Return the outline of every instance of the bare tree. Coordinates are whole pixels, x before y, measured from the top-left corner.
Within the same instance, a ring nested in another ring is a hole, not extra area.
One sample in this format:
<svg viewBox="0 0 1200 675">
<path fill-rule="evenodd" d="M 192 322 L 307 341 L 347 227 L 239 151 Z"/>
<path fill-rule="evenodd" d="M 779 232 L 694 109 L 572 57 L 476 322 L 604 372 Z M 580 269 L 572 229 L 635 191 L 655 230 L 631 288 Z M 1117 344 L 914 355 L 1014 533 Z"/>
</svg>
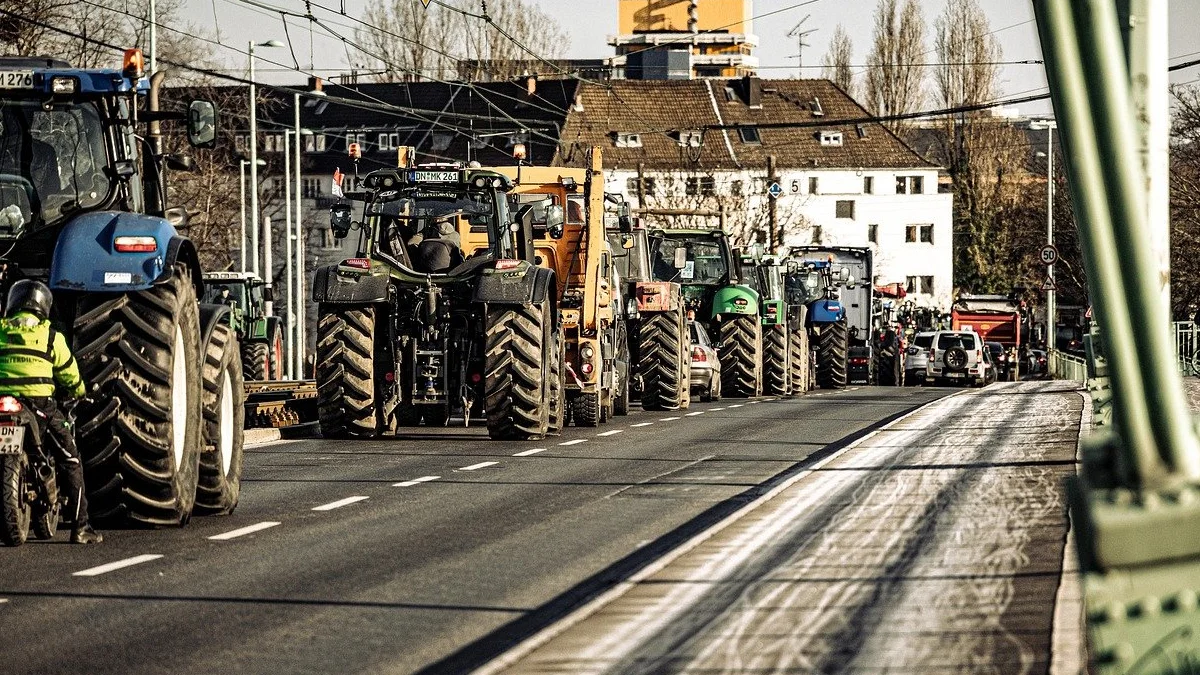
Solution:
<svg viewBox="0 0 1200 675">
<path fill-rule="evenodd" d="M 998 69 L 997 62 L 1001 59 L 1002 51 L 998 41 L 991 33 L 989 23 L 977 0 L 950 0 L 935 24 L 935 48 L 939 64 L 934 72 L 939 101 L 943 107 L 953 107 L 978 104 L 994 99 Z"/>
<path fill-rule="evenodd" d="M 852 41 L 840 22 L 836 27 L 827 52 L 824 59 L 824 66 L 822 72 L 824 78 L 832 81 L 850 96 L 855 98 L 855 89 L 851 67 L 853 48 Z"/>
<path fill-rule="evenodd" d="M 918 0 L 904 0 L 902 8 L 899 0 L 880 0 L 876 10 L 873 46 L 867 60 L 866 104 L 869 109 L 877 115 L 885 116 L 908 113 L 918 110 L 924 100 L 924 44 L 926 25 Z M 893 129 L 899 125 L 894 122 L 886 122 Z"/>
<path fill-rule="evenodd" d="M 479 17 L 479 3 L 468 0 L 449 0 L 424 7 L 418 0 L 370 0 L 365 19 L 371 26 L 356 32 L 364 53 L 383 73 L 377 77 L 382 81 L 459 77 L 470 79 L 505 79 L 527 72 L 546 72 L 545 61 L 559 58 L 569 44 L 567 35 L 556 21 L 528 0 L 493 0 L 487 4 L 488 21 Z"/>
</svg>

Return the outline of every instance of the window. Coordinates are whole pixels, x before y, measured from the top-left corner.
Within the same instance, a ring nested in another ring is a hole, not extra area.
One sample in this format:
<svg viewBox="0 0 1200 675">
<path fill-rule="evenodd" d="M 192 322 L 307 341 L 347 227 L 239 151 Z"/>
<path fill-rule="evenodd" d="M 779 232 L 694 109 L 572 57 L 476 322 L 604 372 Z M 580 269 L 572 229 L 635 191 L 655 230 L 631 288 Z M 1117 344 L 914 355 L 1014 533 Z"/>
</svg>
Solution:
<svg viewBox="0 0 1200 675">
<path fill-rule="evenodd" d="M 808 190 L 809 194 L 818 194 L 819 190 L 819 184 L 818 177 L 809 177 Z"/>
<path fill-rule="evenodd" d="M 878 244 L 878 224 L 869 224 L 867 231 L 867 238 L 869 242 Z"/>
<path fill-rule="evenodd" d="M 304 136 L 305 150 L 307 152 L 325 152 L 326 148 L 326 140 L 324 134 L 313 134 L 308 136 Z"/>
<path fill-rule="evenodd" d="M 864 176 L 863 181 L 863 194 L 874 194 L 874 176 Z"/>
<path fill-rule="evenodd" d="M 843 143 L 843 134 L 839 131 L 821 131 L 819 134 L 820 145 L 827 147 L 840 147 Z"/>
<path fill-rule="evenodd" d="M 321 236 L 321 242 L 322 248 L 329 249 L 337 248 L 336 240 L 330 228 L 319 228 Z"/>
<path fill-rule="evenodd" d="M 711 176 L 702 176 L 700 177 L 688 177 L 685 189 L 686 194 L 690 196 L 713 196 L 715 193 L 715 179 Z"/>
<path fill-rule="evenodd" d="M 906 280 L 906 291 L 910 293 L 934 294 L 934 276 L 908 276 Z"/>
<path fill-rule="evenodd" d="M 701 147 L 702 141 L 702 132 L 698 131 L 683 131 L 679 133 L 678 144 L 684 147 L 698 148 Z"/>
<path fill-rule="evenodd" d="M 264 137 L 264 152 L 283 152 L 285 149 L 284 138 L 282 134 L 266 134 Z"/>
<path fill-rule="evenodd" d="M 378 133 L 378 150 L 383 151 L 396 149 L 399 145 L 399 133 Z M 360 137 L 365 136 L 360 133 Z"/>
<path fill-rule="evenodd" d="M 731 196 L 742 196 L 744 187 L 743 180 L 733 180 L 730 184 L 730 192 Z"/>
<path fill-rule="evenodd" d="M 855 211 L 855 204 L 854 200 L 837 200 L 835 206 L 835 217 L 841 219 L 853 219 Z"/>
<path fill-rule="evenodd" d="M 818 97 L 814 97 L 810 105 L 810 109 L 814 117 L 824 116 L 824 112 L 822 106 Z"/>
<path fill-rule="evenodd" d="M 651 197 L 655 196 L 655 179 L 648 177 L 642 177 L 642 187 L 647 197 Z M 637 177 L 627 178 L 627 195 L 636 196 L 639 194 Z"/>
<path fill-rule="evenodd" d="M 934 243 L 933 224 L 925 224 L 923 225 L 910 225 L 906 226 L 906 243 Z"/>
<path fill-rule="evenodd" d="M 302 178 L 302 197 L 312 199 L 317 198 L 323 195 L 323 179 L 317 178 Z"/>
<path fill-rule="evenodd" d="M 868 137 L 868 128 L 863 124 L 857 124 L 856 127 L 857 134 L 860 139 Z"/>
<path fill-rule="evenodd" d="M 923 176 L 896 176 L 896 194 L 923 194 Z"/>
<path fill-rule="evenodd" d="M 616 135 L 615 144 L 617 148 L 638 148 L 642 147 L 642 141 L 639 134 L 633 133 L 619 133 Z"/>
<path fill-rule="evenodd" d="M 757 145 L 761 144 L 761 137 L 758 128 L 754 126 L 738 127 L 739 137 L 743 143 L 751 145 Z"/>
<path fill-rule="evenodd" d="M 237 135 L 235 138 L 235 148 L 238 153 L 244 153 L 248 152 L 249 139 L 248 135 Z"/>
</svg>

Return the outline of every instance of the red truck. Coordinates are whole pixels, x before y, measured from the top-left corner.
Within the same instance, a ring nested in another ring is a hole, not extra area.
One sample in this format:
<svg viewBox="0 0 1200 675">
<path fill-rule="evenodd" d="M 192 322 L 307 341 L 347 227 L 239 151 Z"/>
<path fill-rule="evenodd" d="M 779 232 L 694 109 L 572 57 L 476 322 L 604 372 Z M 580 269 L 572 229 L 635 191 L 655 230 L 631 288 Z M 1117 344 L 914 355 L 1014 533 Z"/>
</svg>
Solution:
<svg viewBox="0 0 1200 675">
<path fill-rule="evenodd" d="M 993 352 L 992 356 L 999 380 L 1016 381 L 1019 373 L 1021 342 L 1021 315 L 1018 304 L 1006 296 L 994 295 L 960 295 L 951 310 L 952 330 L 970 330 L 978 334 L 985 343 L 992 342 L 1001 344 L 1002 348 L 999 353 Z"/>
</svg>

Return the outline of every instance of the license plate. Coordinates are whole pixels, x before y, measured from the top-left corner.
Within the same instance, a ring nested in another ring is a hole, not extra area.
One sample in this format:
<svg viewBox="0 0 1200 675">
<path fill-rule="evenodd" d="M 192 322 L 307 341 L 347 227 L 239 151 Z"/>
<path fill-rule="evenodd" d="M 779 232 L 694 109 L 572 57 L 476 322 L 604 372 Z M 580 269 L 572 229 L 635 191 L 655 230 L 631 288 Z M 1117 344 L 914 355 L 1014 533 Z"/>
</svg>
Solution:
<svg viewBox="0 0 1200 675">
<path fill-rule="evenodd" d="M 946 375 L 947 377 L 952 378 L 960 378 L 964 376 L 962 373 L 956 373 L 958 372 L 954 373 L 950 373 Z"/>
<path fill-rule="evenodd" d="M 23 453 L 23 445 L 25 430 L 25 426 L 0 426 L 0 455 L 17 455 Z"/>
<path fill-rule="evenodd" d="M 458 182 L 459 175 L 457 171 L 416 171 L 414 174 L 414 182 Z"/>
<path fill-rule="evenodd" d="M 0 89 L 33 89 L 33 71 L 29 70 L 21 71 L 0 71 Z"/>
</svg>

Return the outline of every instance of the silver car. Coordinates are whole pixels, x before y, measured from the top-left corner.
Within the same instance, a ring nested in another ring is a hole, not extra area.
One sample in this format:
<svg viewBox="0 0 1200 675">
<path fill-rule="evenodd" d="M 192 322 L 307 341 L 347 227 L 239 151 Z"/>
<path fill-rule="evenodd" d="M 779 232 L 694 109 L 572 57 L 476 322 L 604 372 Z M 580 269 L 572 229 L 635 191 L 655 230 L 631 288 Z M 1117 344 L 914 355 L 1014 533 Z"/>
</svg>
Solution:
<svg viewBox="0 0 1200 675">
<path fill-rule="evenodd" d="M 906 350 L 905 365 L 906 382 L 915 384 L 925 379 L 928 362 L 929 351 L 932 347 L 935 332 L 929 331 L 927 332 L 920 332 L 915 335 Z"/>
<path fill-rule="evenodd" d="M 693 393 L 697 393 L 702 401 L 715 401 L 721 399 L 721 367 L 717 352 L 703 327 L 694 321 L 688 321 L 692 346 L 690 376 L 690 386 Z"/>
</svg>

